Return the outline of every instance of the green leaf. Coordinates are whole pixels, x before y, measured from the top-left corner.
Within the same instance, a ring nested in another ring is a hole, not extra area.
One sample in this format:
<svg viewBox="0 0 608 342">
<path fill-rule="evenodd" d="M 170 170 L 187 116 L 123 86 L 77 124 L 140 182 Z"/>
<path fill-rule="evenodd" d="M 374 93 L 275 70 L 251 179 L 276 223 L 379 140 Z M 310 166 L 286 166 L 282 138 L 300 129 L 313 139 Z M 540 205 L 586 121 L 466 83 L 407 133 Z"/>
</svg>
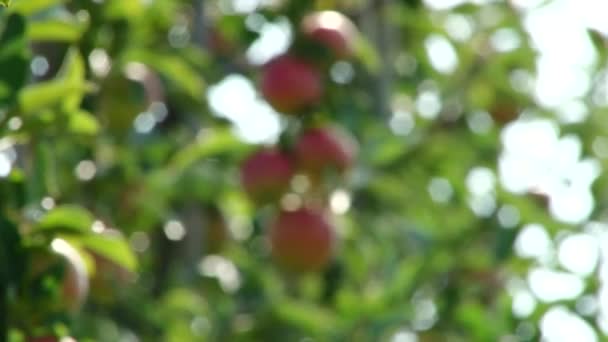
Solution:
<svg viewBox="0 0 608 342">
<path fill-rule="evenodd" d="M 26 45 L 27 43 L 25 40 L 26 25 L 26 21 L 24 17 L 20 15 L 16 14 L 12 14 L 8 19 L 6 23 L 5 30 L 0 38 L 0 42 L 3 48 L 0 52 L 0 57 L 5 57 L 9 55 L 15 54 L 15 52 L 20 53 Z"/>
<path fill-rule="evenodd" d="M 25 259 L 23 253 L 20 236 L 18 232 L 17 226 L 13 223 L 5 219 L 0 212 L 0 282 L 5 282 L 12 283 L 18 280 L 21 276 L 25 268 L 23 264 Z"/>
<path fill-rule="evenodd" d="M 187 168 L 201 159 L 222 153 L 244 148 L 247 146 L 240 141 L 227 129 L 212 131 L 213 130 L 203 133 L 197 141 L 181 150 L 173 159 L 170 165 L 179 172 L 183 172 Z"/>
<path fill-rule="evenodd" d="M 362 151 L 370 156 L 368 158 L 371 164 L 381 167 L 387 165 L 395 161 L 406 153 L 408 152 L 408 147 L 401 138 L 400 139 L 393 135 L 386 135 L 371 148 Z"/>
<path fill-rule="evenodd" d="M 274 304 L 275 313 L 283 320 L 305 331 L 317 334 L 327 333 L 335 329 L 339 322 L 337 317 L 329 311 L 309 303 L 291 300 L 283 300 Z"/>
<path fill-rule="evenodd" d="M 22 111 L 26 113 L 33 113 L 62 104 L 65 110 L 77 110 L 84 95 L 92 87 L 84 81 L 85 70 L 83 58 L 74 47 L 67 54 L 63 65 L 57 77 L 50 81 L 38 83 L 27 87 L 20 94 L 19 101 Z"/>
<path fill-rule="evenodd" d="M 380 67 L 380 58 L 378 54 L 373 45 L 369 41 L 362 37 L 359 37 L 356 42 L 355 47 L 355 53 L 365 66 L 369 70 L 373 72 L 378 72 Z"/>
<path fill-rule="evenodd" d="M 86 29 L 86 25 L 75 21 L 70 21 L 55 19 L 49 19 L 51 20 L 39 21 L 35 21 L 30 24 L 27 31 L 27 35 L 30 40 L 35 41 L 63 42 L 67 42 L 69 43 L 78 41 Z"/>
<path fill-rule="evenodd" d="M 78 243 L 82 246 L 92 251 L 126 269 L 132 272 L 136 271 L 137 265 L 137 260 L 135 255 L 131 249 L 129 244 L 122 235 L 113 235 L 94 234 L 90 235 L 84 236 L 78 238 Z"/>
<path fill-rule="evenodd" d="M 81 102 L 85 92 L 91 89 L 90 85 L 86 81 L 86 70 L 85 63 L 83 58 L 76 48 L 72 48 L 68 53 L 66 57 L 65 68 L 61 71 L 61 75 L 63 78 L 65 83 L 73 85 L 84 89 L 84 91 L 78 92 L 74 92 L 71 94 L 66 94 L 64 105 L 65 110 L 75 110 L 79 108 Z"/>
<path fill-rule="evenodd" d="M 601 33 L 597 31 L 592 29 L 587 29 L 588 33 L 591 40 L 599 56 L 598 60 L 604 61 L 608 55 L 608 39 Z"/>
<path fill-rule="evenodd" d="M 25 83 L 28 72 L 29 64 L 27 53 L 27 41 L 25 37 L 26 25 L 25 19 L 21 15 L 14 14 L 8 17 L 5 30 L 0 38 L 0 71 L 0 85 L 2 85 L 0 92 L 0 106 L 7 104 L 11 104 L 15 101 L 18 91 Z"/>
<path fill-rule="evenodd" d="M 41 219 L 36 228 L 40 231 L 52 231 L 85 234 L 91 232 L 91 228 L 94 221 L 95 220 L 92 214 L 84 208 L 76 205 L 66 205 L 57 207 L 50 211 Z"/>
<path fill-rule="evenodd" d="M 98 122 L 96 118 L 90 113 L 83 110 L 79 110 L 69 114 L 68 128 L 71 133 L 82 135 L 94 135 L 98 132 L 100 127 Z"/>
<path fill-rule="evenodd" d="M 511 229 L 502 229 L 498 230 L 496 236 L 494 257 L 496 262 L 499 263 L 504 261 L 511 257 L 513 252 L 513 245 L 516 238 L 520 230 L 516 228 Z"/>
<path fill-rule="evenodd" d="M 27 189 L 28 200 L 32 202 L 39 202 L 45 195 L 49 195 L 53 196 L 59 194 L 57 179 L 57 169 L 56 160 L 53 154 L 52 145 L 47 142 L 49 141 L 41 141 L 32 147 L 33 153 L 33 162 L 36 167 L 32 172 L 26 183 Z"/>
<path fill-rule="evenodd" d="M 7 7 L 11 5 L 11 0 L 0 0 L 0 6 L 2 6 Z"/>
<path fill-rule="evenodd" d="M 200 312 L 205 312 L 207 309 L 207 305 L 206 301 L 202 298 L 198 292 L 192 291 L 190 289 L 180 288 L 174 288 L 164 296 L 163 303 L 166 307 L 179 311 Z"/>
<path fill-rule="evenodd" d="M 84 92 L 85 88 L 84 85 L 72 84 L 71 85 L 66 83 L 61 80 L 54 80 L 56 81 L 43 82 L 29 86 L 22 91 L 19 97 L 19 101 L 22 111 L 26 113 L 34 113 L 41 110 L 58 105 L 64 98 L 66 94 L 77 93 Z"/>
<path fill-rule="evenodd" d="M 196 99 L 200 99 L 204 96 L 205 84 L 199 72 L 190 65 L 183 59 L 177 55 L 163 54 L 159 52 L 154 53 L 142 50 L 132 50 L 127 53 L 126 60 L 131 61 L 140 62 L 153 68 L 183 90 L 190 96 Z"/>
<path fill-rule="evenodd" d="M 56 5 L 66 2 L 66 0 L 29 0 L 27 1 L 19 1 L 14 4 L 11 9 L 12 11 L 17 12 L 23 15 L 30 15 Z M 10 0 L 7 1 L 10 3 Z"/>
<path fill-rule="evenodd" d="M 138 0 L 111 0 L 106 2 L 106 5 L 104 6 L 105 12 L 104 14 L 108 16 L 108 18 L 114 19 L 131 18 L 138 18 L 143 12 L 145 8 L 142 2 Z"/>
</svg>

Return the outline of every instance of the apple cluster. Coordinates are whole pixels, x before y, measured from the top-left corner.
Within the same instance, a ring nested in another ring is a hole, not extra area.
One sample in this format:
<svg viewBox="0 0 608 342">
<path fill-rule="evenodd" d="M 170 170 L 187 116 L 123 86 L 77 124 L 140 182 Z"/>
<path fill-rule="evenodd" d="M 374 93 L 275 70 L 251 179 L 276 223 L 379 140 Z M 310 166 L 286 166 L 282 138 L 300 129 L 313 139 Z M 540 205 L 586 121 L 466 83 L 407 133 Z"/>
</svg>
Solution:
<svg viewBox="0 0 608 342">
<path fill-rule="evenodd" d="M 324 100 L 324 75 L 330 62 L 353 58 L 358 31 L 353 23 L 343 14 L 333 11 L 321 11 L 306 15 L 301 21 L 298 40 L 308 47 L 321 49 L 325 52 L 323 60 L 292 46 L 287 52 L 272 59 L 262 67 L 259 87 L 263 96 L 272 107 L 292 122 L 297 122 L 295 135 L 287 142 L 259 149 L 246 158 L 241 166 L 241 182 L 245 191 L 257 206 L 272 205 L 279 211 L 267 231 L 272 255 L 278 264 L 289 270 L 297 272 L 319 272 L 332 263 L 336 241 L 334 230 L 326 206 L 327 190 L 327 180 L 343 177 L 355 162 L 357 151 L 356 141 L 337 123 L 316 124 L 309 120 L 315 109 Z M 305 180 L 307 190 L 296 189 L 296 179 Z M 285 205 L 295 197 L 298 205 Z"/>
</svg>

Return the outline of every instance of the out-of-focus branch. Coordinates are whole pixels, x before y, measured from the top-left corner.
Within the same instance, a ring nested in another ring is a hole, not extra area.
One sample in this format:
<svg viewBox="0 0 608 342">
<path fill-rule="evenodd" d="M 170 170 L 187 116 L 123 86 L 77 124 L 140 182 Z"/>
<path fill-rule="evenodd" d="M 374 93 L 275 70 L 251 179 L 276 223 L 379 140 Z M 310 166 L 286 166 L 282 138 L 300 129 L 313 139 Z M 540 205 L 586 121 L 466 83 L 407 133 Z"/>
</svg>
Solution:
<svg viewBox="0 0 608 342">
<path fill-rule="evenodd" d="M 390 106 L 394 71 L 393 68 L 394 52 L 398 43 L 394 35 L 394 31 L 390 24 L 385 17 L 386 10 L 393 0 L 373 0 L 368 3 L 365 11 L 365 15 L 361 16 L 362 22 L 362 28 L 366 35 L 372 39 L 381 61 L 381 66 L 374 85 L 375 104 L 377 115 L 384 117 L 388 117 L 391 111 Z"/>
<path fill-rule="evenodd" d="M 194 201 L 187 204 L 182 210 L 181 215 L 187 230 L 187 235 L 183 242 L 183 256 L 186 261 L 186 265 L 187 267 L 185 276 L 187 280 L 192 280 L 197 273 L 197 267 L 203 252 L 202 240 L 204 242 L 203 234 L 203 230 L 208 228 L 201 213 L 201 206 Z"/>
<path fill-rule="evenodd" d="M 182 210 L 181 215 L 187 228 L 187 237 L 184 244 L 184 255 L 188 268 L 188 277 L 194 276 L 198 262 L 203 252 L 201 242 L 203 239 L 203 224 L 200 209 L 200 205 L 195 201 L 190 201 Z M 195 11 L 194 16 L 194 33 L 193 35 L 194 43 L 202 47 L 206 47 L 208 42 L 207 39 L 207 28 L 205 8 L 205 0 L 194 0 L 193 7 Z"/>
<path fill-rule="evenodd" d="M 204 0 L 193 0 L 193 7 L 194 11 L 193 16 L 193 31 L 192 38 L 195 44 L 199 46 L 207 46 L 207 38 L 205 32 L 205 21 Z"/>
</svg>

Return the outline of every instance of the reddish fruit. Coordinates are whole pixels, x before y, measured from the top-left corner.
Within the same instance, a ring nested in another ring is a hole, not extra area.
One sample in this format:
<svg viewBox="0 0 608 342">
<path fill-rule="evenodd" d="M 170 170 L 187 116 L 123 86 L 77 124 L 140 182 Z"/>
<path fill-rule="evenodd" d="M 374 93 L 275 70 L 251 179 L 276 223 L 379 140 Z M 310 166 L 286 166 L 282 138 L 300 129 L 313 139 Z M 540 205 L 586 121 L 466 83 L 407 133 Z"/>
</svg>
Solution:
<svg viewBox="0 0 608 342">
<path fill-rule="evenodd" d="M 300 137 L 296 143 L 295 148 L 295 153 L 298 165 L 303 170 L 314 175 L 318 175 L 327 170 L 333 169 L 342 172 L 348 169 L 354 162 L 357 152 L 357 146 L 355 141 L 345 132 L 336 128 L 324 127 L 319 127 L 306 130 Z"/>
<path fill-rule="evenodd" d="M 293 212 L 283 211 L 281 212 L 271 227 L 270 234 L 271 251 L 274 258 L 281 265 L 290 270 L 301 272 L 310 272 L 319 271 L 326 267 L 332 259 L 335 239 L 332 227 L 323 214 L 305 208 L 301 208 Z"/>
<path fill-rule="evenodd" d="M 280 112 L 288 114 L 292 114 L 318 103 L 322 95 L 322 80 L 319 71 L 312 65 L 294 56 L 288 55 L 283 55 L 273 59 L 263 67 L 261 81 L 261 90 L 263 95 L 270 105 Z"/>
<path fill-rule="evenodd" d="M 318 42 L 330 49 L 335 56 L 339 58 L 349 58 L 353 56 L 355 52 L 355 43 L 358 32 L 356 27 L 350 19 L 341 13 L 334 11 L 322 11 L 307 15 L 302 21 L 301 26 L 302 33 L 311 40 Z"/>
<path fill-rule="evenodd" d="M 252 199 L 261 204 L 266 204 L 278 200 L 282 194 L 288 190 L 294 171 L 290 159 L 285 155 L 279 151 L 272 149 L 264 149 L 258 151 L 249 157 L 241 166 L 241 178 L 242 184 L 245 190 Z"/>
</svg>

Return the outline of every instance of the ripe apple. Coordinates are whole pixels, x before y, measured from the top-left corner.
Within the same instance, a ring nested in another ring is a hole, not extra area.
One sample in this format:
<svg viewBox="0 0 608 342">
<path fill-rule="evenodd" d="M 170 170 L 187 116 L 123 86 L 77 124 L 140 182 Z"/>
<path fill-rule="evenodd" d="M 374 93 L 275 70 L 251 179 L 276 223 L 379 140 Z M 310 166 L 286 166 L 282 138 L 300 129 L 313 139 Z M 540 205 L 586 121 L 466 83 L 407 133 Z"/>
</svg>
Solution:
<svg viewBox="0 0 608 342">
<path fill-rule="evenodd" d="M 354 139 L 345 132 L 334 127 L 315 127 L 304 131 L 295 144 L 294 151 L 298 165 L 300 168 L 316 177 L 328 169 L 333 169 L 342 172 L 346 171 L 354 162 L 357 152 L 357 145 Z"/>
<path fill-rule="evenodd" d="M 52 301 L 51 308 L 61 311 L 64 310 L 75 314 L 83 305 L 88 295 L 89 289 L 89 280 L 87 270 L 84 261 L 77 250 L 64 240 L 60 239 L 54 239 L 51 245 L 51 251 L 37 252 L 32 255 L 31 276 L 36 279 L 43 281 L 46 277 L 60 275 L 59 283 L 60 287 L 59 299 Z"/>
<path fill-rule="evenodd" d="M 319 271 L 326 267 L 330 262 L 333 256 L 334 243 L 335 239 L 332 227 L 326 218 L 322 213 L 306 208 L 301 208 L 295 211 L 281 211 L 271 227 L 270 232 L 270 236 L 271 252 L 274 259 L 281 265 L 290 270 L 298 272 L 312 272 Z"/>
<path fill-rule="evenodd" d="M 356 27 L 350 19 L 344 15 L 335 11 L 320 11 L 308 15 L 304 17 L 301 23 L 301 30 L 304 36 L 325 46 L 337 57 L 346 59 L 352 57 L 355 52 L 355 44 L 358 33 Z"/>
<path fill-rule="evenodd" d="M 323 89 L 321 74 L 313 65 L 304 60 L 292 55 L 286 54 L 275 58 L 268 62 L 262 69 L 261 84 L 261 91 L 264 97 L 268 102 L 272 106 L 278 111 L 285 114 L 296 114 L 300 111 L 318 103 L 322 95 Z"/>
<path fill-rule="evenodd" d="M 272 149 L 263 149 L 256 152 L 247 158 L 241 166 L 241 181 L 244 188 L 247 193 L 252 199 L 260 204 L 266 204 L 278 200 L 282 194 L 288 190 L 294 171 L 290 158 L 278 150 Z"/>
</svg>

